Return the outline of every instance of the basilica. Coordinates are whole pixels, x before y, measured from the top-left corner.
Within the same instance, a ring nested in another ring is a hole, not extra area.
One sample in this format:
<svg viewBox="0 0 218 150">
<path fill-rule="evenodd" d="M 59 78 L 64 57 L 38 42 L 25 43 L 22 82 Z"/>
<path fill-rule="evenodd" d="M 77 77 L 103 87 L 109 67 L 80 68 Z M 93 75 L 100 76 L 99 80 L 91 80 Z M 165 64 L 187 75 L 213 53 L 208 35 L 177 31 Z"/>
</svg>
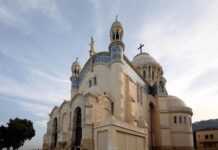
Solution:
<svg viewBox="0 0 218 150">
<path fill-rule="evenodd" d="M 91 37 L 90 50 L 90 56 L 82 68 L 77 59 L 73 62 L 71 69 L 72 73 L 70 78 L 71 84 L 71 98 L 62 102 L 61 106 L 56 106 L 51 110 L 47 124 L 47 130 L 43 139 L 43 150 L 193 150 L 192 127 L 192 109 L 185 104 L 182 100 L 175 96 L 169 95 L 166 88 L 166 80 L 162 66 L 148 53 L 142 51 L 142 44 L 140 47 L 140 52 L 130 61 L 125 55 L 125 51 L 128 49 L 123 42 L 124 29 L 120 21 L 117 18 L 113 23 L 110 30 L 110 43 L 107 51 L 96 52 L 94 39 Z"/>
</svg>

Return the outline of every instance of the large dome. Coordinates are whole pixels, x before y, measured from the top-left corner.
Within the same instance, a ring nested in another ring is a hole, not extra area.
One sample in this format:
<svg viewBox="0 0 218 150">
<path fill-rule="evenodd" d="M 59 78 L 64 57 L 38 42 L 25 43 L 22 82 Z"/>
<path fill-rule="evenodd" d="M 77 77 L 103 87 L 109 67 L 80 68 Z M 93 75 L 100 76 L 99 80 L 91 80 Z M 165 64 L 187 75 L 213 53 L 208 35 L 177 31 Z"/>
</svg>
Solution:
<svg viewBox="0 0 218 150">
<path fill-rule="evenodd" d="M 141 53 L 137 55 L 133 58 L 132 64 L 136 67 L 147 65 L 156 65 L 160 66 L 160 65 L 152 56 L 147 53 L 143 52 L 144 53 Z"/>
<path fill-rule="evenodd" d="M 180 107 L 186 107 L 186 105 L 183 100 L 182 100 L 179 98 L 175 96 L 168 96 L 166 97 L 168 102 L 169 107 L 173 108 Z"/>
</svg>

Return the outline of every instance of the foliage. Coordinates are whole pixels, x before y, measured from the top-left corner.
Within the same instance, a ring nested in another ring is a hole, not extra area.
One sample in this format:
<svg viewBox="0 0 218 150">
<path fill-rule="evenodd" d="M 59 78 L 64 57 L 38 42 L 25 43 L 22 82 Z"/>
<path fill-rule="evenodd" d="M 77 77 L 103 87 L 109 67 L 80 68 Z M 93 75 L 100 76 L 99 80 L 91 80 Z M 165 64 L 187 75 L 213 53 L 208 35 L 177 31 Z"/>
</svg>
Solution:
<svg viewBox="0 0 218 150">
<path fill-rule="evenodd" d="M 7 127 L 3 126 L 0 127 L 0 149 L 5 148 L 9 149 L 11 146 L 13 149 L 17 149 L 23 145 L 26 140 L 31 140 L 35 135 L 35 131 L 33 127 L 33 123 L 29 120 L 25 119 L 14 118 L 16 119 L 10 119 L 8 125 L 7 123 Z"/>
</svg>

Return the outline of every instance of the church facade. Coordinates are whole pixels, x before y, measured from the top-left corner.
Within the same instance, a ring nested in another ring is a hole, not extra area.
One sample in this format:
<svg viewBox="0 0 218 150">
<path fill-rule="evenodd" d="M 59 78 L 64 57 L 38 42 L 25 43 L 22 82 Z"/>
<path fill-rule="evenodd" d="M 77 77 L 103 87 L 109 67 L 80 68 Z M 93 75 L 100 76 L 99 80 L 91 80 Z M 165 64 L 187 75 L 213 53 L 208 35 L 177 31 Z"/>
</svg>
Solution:
<svg viewBox="0 0 218 150">
<path fill-rule="evenodd" d="M 130 61 L 125 55 L 125 45 L 122 40 L 124 31 L 122 24 L 116 19 L 111 26 L 110 35 L 110 42 L 108 51 L 96 52 L 93 38 L 91 39 L 90 50 L 90 57 L 82 68 L 77 60 L 72 64 L 71 89 L 71 99 L 62 103 L 59 107 L 55 106 L 49 115 L 49 120 L 47 124 L 47 130 L 44 136 L 43 143 L 43 150 L 193 150 L 192 123 L 191 119 L 192 115 L 192 109 L 185 105 L 183 101 L 177 97 L 169 95 L 165 86 L 166 82 L 162 66 L 149 54 L 142 51 L 138 54 Z"/>
</svg>

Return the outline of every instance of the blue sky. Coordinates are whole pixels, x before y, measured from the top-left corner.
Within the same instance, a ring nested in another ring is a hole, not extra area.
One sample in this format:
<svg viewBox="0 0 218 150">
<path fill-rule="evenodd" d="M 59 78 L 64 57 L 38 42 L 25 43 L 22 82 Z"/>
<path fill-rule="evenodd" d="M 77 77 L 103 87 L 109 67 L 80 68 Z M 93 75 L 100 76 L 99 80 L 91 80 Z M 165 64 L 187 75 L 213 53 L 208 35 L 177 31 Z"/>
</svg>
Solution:
<svg viewBox="0 0 218 150">
<path fill-rule="evenodd" d="M 131 59 L 138 53 L 137 48 L 139 43 L 145 43 L 145 50 L 153 56 L 163 65 L 165 76 L 168 80 L 167 85 L 168 90 L 171 95 L 176 95 L 185 101 L 194 111 L 193 121 L 218 117 L 218 78 L 218 41 L 218 1 L 214 0 L 137 0 L 78 0 L 0 0 L 0 124 L 6 123 L 9 118 L 22 117 L 33 120 L 37 135 L 31 142 L 27 143 L 23 149 L 27 149 L 30 147 L 38 147 L 42 141 L 42 136 L 45 131 L 48 114 L 55 105 L 60 105 L 63 99 L 69 99 L 70 95 L 70 67 L 75 58 L 79 56 L 79 60 L 83 65 L 88 56 L 90 36 L 94 36 L 96 43 L 97 51 L 107 50 L 109 42 L 109 29 L 117 14 L 124 27 L 124 40 L 126 47 L 125 54 Z"/>
</svg>

